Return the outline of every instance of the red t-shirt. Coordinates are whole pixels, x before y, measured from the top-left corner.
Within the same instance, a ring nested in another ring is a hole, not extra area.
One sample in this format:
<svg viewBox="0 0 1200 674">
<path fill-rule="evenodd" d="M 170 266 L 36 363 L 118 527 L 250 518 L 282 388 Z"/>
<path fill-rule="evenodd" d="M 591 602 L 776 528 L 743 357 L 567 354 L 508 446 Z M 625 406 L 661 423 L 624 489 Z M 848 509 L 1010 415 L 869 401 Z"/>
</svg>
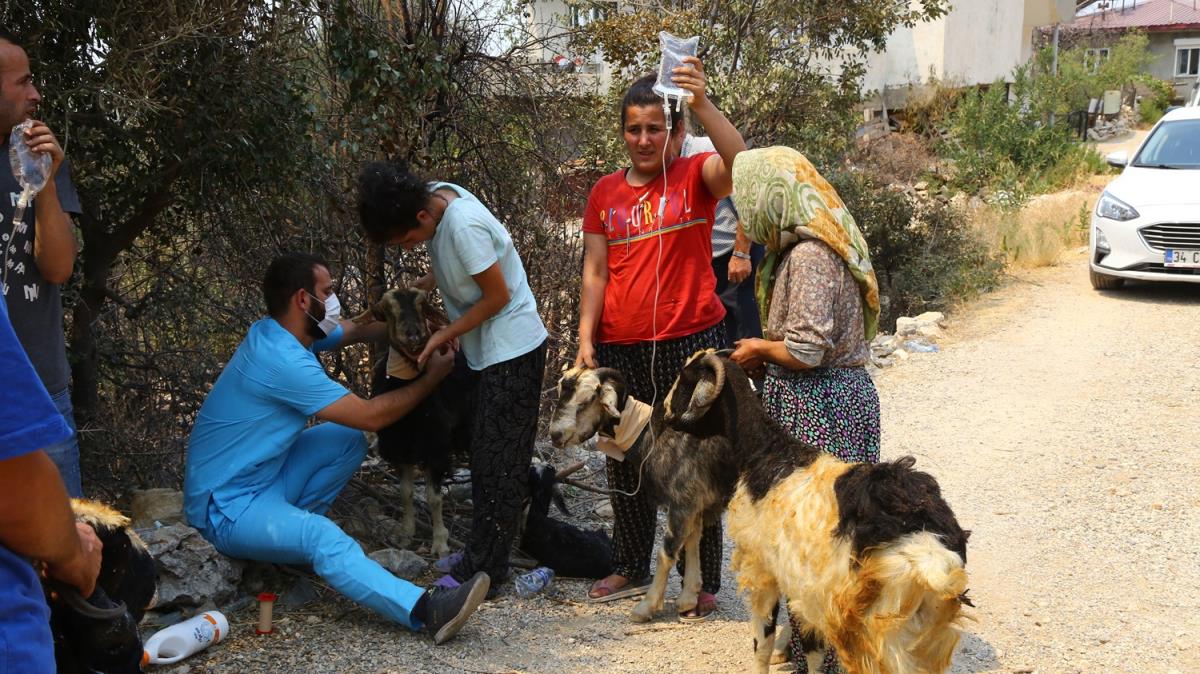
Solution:
<svg viewBox="0 0 1200 674">
<path fill-rule="evenodd" d="M 715 292 L 715 279 L 711 264 L 711 234 L 716 202 L 702 179 L 702 164 L 713 152 L 676 159 L 667 169 L 667 203 L 661 220 L 658 214 L 664 184 L 661 175 L 640 188 L 628 185 L 623 169 L 601 178 L 591 190 L 583 220 L 583 232 L 605 234 L 608 242 L 608 275 L 603 307 L 594 336 L 596 343 L 623 344 L 684 337 L 713 326 L 724 318 L 725 310 Z M 657 307 L 655 311 L 657 265 Z"/>
</svg>

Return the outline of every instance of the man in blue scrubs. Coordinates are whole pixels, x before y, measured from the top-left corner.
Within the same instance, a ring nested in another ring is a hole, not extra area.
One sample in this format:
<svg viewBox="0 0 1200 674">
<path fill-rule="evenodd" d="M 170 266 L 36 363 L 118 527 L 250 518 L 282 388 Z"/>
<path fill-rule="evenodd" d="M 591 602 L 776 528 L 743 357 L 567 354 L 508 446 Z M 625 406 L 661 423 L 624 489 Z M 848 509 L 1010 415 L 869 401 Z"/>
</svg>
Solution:
<svg viewBox="0 0 1200 674">
<path fill-rule="evenodd" d="M 340 311 L 327 264 L 316 256 L 291 252 L 273 260 L 262 283 L 269 316 L 254 323 L 208 395 L 198 415 L 189 443 L 184 490 L 186 517 L 218 550 L 233 557 L 289 564 L 308 564 L 336 590 L 408 628 L 428 630 L 438 645 L 453 637 L 486 596 L 490 580 L 481 572 L 457 588 L 437 587 L 425 590 L 396 577 L 364 554 L 359 544 L 323 515 L 363 461 L 368 446 L 362 431 L 376 431 L 410 412 L 453 369 L 454 355 L 450 349 L 431 358 L 423 375 L 410 386 L 368 399 L 359 398 L 327 375 L 314 353 L 360 342 L 382 340 L 387 327 L 378 321 L 363 325 L 339 319 Z M 311 416 L 328 422 L 307 426 Z"/>
<path fill-rule="evenodd" d="M 75 523 L 63 482 L 55 465 L 42 449 L 71 437 L 72 431 L 55 407 L 13 331 L 4 302 L 0 301 L 0 372 L 4 372 L 4 384 L 0 388 L 0 671 L 27 674 L 53 673 L 55 666 L 53 643 L 49 625 L 49 612 L 38 577 L 27 557 L 47 563 L 50 576 L 79 589 L 82 596 L 89 597 L 94 590 L 101 563 L 101 544 L 91 527 Z"/>
</svg>

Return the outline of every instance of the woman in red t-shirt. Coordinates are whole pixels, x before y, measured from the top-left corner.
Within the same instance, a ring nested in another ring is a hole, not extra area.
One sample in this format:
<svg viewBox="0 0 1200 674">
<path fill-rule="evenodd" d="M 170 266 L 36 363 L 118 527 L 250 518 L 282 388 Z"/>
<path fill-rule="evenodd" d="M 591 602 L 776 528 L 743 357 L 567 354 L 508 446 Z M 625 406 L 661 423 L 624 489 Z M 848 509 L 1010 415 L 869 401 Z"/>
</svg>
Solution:
<svg viewBox="0 0 1200 674">
<path fill-rule="evenodd" d="M 671 107 L 669 121 L 664 112 L 663 100 L 653 89 L 654 75 L 643 77 L 632 85 L 621 102 L 621 131 L 632 166 L 601 178 L 591 190 L 583 220 L 585 255 L 576 365 L 615 367 L 627 377 L 631 396 L 651 404 L 665 396 L 686 359 L 701 349 L 722 347 L 724 309 L 716 294 L 711 262 L 711 234 L 715 204 L 732 191 L 731 171 L 735 154 L 747 148 L 740 134 L 707 97 L 702 63 L 692 56 L 673 72 L 673 82 L 693 94 L 688 106 L 709 135 L 717 152 L 679 157 L 685 134 L 682 111 Z M 648 581 L 656 524 L 656 506 L 640 488 L 639 466 L 609 458 L 605 467 L 610 488 L 636 495 L 614 494 L 614 573 L 594 583 L 588 597 L 599 602 L 644 593 Z M 713 612 L 720 584 L 722 536 L 719 522 L 704 529 L 701 541 L 702 589 L 697 607 L 680 618 L 698 620 Z"/>
</svg>

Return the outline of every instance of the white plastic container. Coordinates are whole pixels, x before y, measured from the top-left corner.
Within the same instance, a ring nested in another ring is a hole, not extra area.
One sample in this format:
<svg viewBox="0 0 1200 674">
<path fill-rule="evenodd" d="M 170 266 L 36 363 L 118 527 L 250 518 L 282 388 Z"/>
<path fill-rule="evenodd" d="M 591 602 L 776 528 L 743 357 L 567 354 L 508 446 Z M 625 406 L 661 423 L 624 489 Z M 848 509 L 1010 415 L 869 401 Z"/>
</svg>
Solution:
<svg viewBox="0 0 1200 674">
<path fill-rule="evenodd" d="M 228 623 L 226 617 L 218 611 L 209 611 L 158 631 L 145 642 L 142 664 L 170 665 L 179 661 L 222 640 L 228 633 Z"/>
</svg>

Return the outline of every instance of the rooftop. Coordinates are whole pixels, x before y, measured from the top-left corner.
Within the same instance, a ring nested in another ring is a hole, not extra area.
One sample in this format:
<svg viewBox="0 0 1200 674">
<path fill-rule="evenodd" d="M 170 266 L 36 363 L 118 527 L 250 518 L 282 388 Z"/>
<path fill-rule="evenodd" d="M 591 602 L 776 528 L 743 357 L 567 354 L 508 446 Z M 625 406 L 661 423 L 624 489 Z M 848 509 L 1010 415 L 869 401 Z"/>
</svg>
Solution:
<svg viewBox="0 0 1200 674">
<path fill-rule="evenodd" d="M 1120 30 L 1138 28 L 1150 31 L 1158 31 L 1200 28 L 1200 0 L 1103 0 L 1082 8 L 1068 28 L 1083 30 Z"/>
</svg>

